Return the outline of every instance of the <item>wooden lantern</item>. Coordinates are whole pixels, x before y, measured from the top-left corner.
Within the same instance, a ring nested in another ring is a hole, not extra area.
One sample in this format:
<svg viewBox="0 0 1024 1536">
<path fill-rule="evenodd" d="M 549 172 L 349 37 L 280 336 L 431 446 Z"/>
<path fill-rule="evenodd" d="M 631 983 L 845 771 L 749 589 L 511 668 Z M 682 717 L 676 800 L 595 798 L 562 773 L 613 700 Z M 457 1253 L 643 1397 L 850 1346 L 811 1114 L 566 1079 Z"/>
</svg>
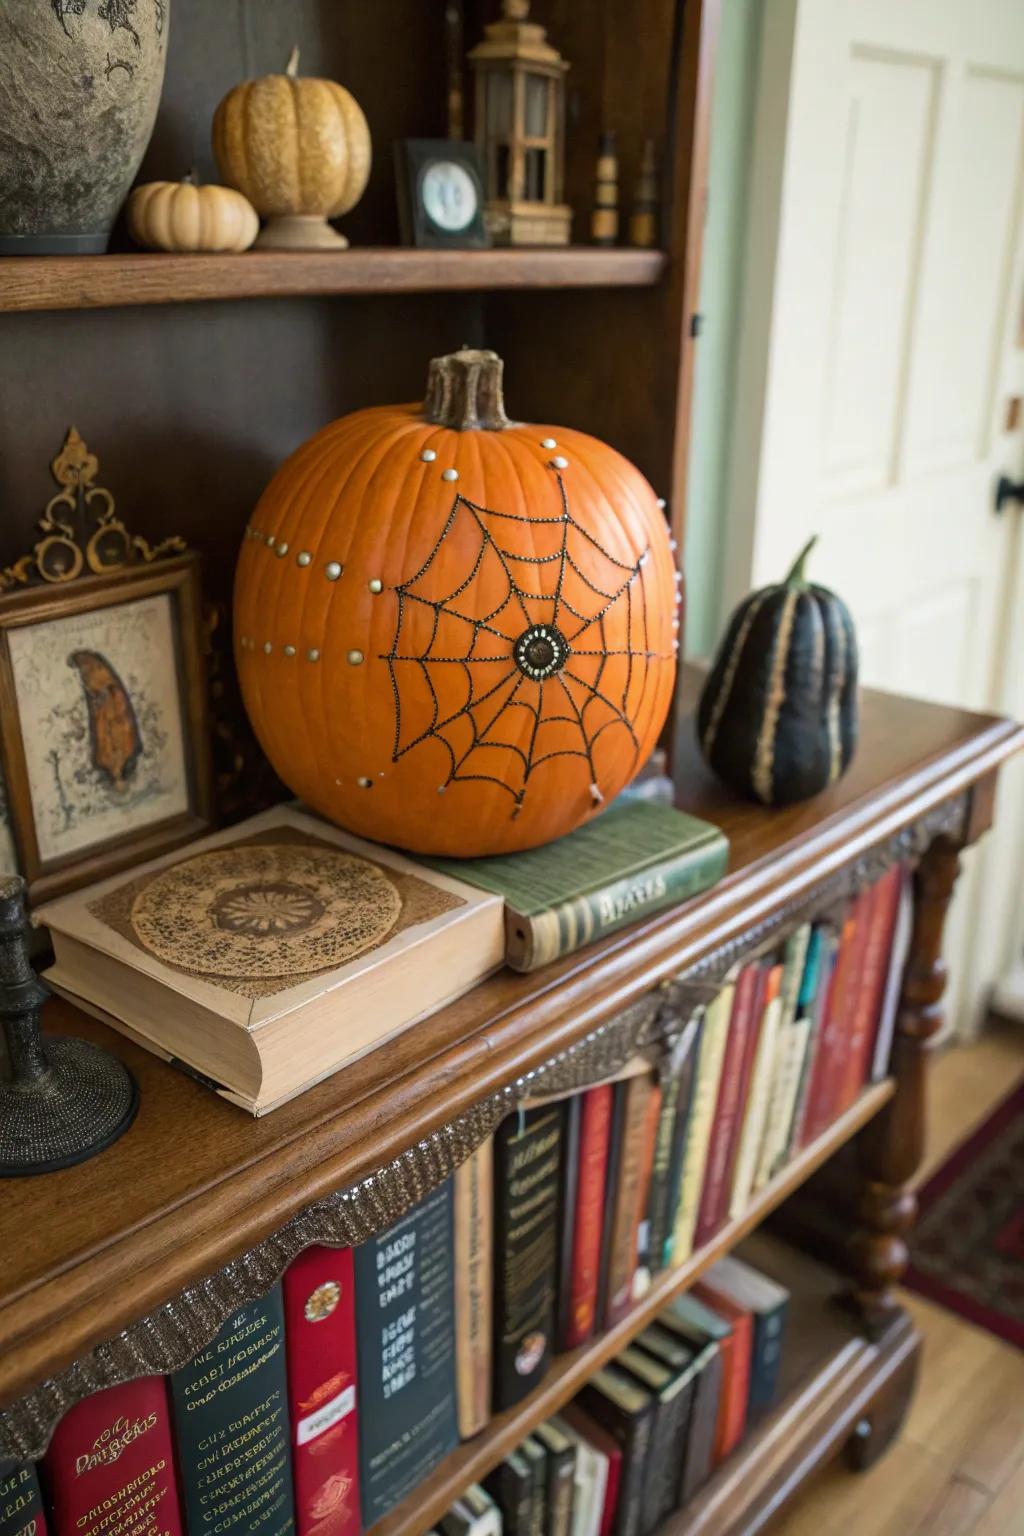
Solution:
<svg viewBox="0 0 1024 1536">
<path fill-rule="evenodd" d="M 485 39 L 468 54 L 476 80 L 475 112 L 476 138 L 483 154 L 487 191 L 486 223 L 494 243 L 518 245 L 560 245 L 569 243 L 572 210 L 562 202 L 564 162 L 564 76 L 569 66 L 547 41 L 544 27 L 528 20 L 529 0 L 503 0 L 503 18 L 485 28 Z"/>
</svg>

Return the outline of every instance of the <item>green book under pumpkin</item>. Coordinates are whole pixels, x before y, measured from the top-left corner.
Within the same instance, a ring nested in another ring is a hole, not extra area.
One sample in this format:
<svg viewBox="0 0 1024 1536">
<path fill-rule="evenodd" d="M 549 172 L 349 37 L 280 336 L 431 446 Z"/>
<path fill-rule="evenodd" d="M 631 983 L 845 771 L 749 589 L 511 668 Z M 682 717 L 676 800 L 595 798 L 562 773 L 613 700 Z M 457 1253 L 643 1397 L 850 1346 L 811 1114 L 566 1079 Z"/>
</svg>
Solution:
<svg viewBox="0 0 1024 1536">
<path fill-rule="evenodd" d="M 726 872 L 729 843 L 719 827 L 660 803 L 624 799 L 585 826 L 552 843 L 521 853 L 469 860 L 421 859 L 430 867 L 502 896 L 505 902 L 506 962 L 515 970 L 532 971 L 638 919 L 682 902 L 712 885 Z"/>
</svg>

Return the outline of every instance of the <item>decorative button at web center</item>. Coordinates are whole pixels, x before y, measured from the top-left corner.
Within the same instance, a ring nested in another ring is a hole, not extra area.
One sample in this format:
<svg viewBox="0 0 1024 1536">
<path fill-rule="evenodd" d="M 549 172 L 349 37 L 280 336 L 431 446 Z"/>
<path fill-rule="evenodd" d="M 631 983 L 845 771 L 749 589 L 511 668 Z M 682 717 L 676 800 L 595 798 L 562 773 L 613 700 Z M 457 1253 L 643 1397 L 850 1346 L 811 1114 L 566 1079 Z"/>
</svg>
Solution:
<svg viewBox="0 0 1024 1536">
<path fill-rule="evenodd" d="M 516 640 L 513 653 L 515 662 L 522 673 L 535 681 L 541 681 L 554 675 L 564 667 L 569 655 L 569 645 L 559 630 L 553 625 L 533 625 Z"/>
</svg>

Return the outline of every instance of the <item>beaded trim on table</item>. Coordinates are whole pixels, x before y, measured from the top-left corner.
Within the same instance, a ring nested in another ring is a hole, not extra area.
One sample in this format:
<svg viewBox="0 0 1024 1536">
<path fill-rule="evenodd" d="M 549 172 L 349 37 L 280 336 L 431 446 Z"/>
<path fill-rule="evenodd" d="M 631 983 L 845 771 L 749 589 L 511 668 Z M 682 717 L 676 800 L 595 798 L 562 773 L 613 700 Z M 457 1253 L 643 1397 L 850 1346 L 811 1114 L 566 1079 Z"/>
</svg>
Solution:
<svg viewBox="0 0 1024 1536">
<path fill-rule="evenodd" d="M 42 1457 L 56 1424 L 68 1409 L 90 1393 L 145 1375 L 167 1373 L 182 1367 L 207 1345 L 233 1312 L 267 1292 L 301 1250 L 311 1245 L 346 1246 L 359 1244 L 387 1229 L 455 1170 L 517 1106 L 532 1097 L 573 1092 L 615 1075 L 638 1053 L 661 1069 L 693 1008 L 707 997 L 737 960 L 879 878 L 895 862 L 914 862 L 938 837 L 963 840 L 970 797 L 965 793 L 940 805 L 698 961 L 527 1074 L 495 1092 L 352 1187 L 306 1206 L 273 1235 L 205 1278 L 0 1411 L 0 1460 L 31 1461 Z"/>
</svg>

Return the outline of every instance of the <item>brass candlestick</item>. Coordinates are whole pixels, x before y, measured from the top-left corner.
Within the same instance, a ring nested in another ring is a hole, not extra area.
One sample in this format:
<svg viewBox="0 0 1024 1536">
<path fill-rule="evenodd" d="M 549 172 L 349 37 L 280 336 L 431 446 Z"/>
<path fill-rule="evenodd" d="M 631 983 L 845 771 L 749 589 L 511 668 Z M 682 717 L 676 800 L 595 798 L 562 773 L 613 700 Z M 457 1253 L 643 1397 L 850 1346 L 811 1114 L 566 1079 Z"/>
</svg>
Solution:
<svg viewBox="0 0 1024 1536">
<path fill-rule="evenodd" d="M 0 1178 L 54 1171 L 86 1160 L 112 1143 L 132 1124 L 139 1097 L 134 1079 L 120 1061 L 99 1047 L 80 1039 L 42 1036 L 40 1011 L 49 994 L 30 965 L 26 944 L 25 883 L 19 876 L 0 877 L 0 1022 L 7 1051 L 0 1050 Z"/>
</svg>

